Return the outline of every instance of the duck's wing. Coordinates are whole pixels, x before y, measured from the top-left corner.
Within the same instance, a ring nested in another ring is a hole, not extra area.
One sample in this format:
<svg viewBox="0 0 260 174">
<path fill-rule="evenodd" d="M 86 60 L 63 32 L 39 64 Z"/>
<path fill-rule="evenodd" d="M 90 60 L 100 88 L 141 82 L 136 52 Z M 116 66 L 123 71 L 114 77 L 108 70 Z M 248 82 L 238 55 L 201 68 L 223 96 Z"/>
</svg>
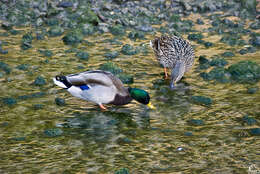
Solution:
<svg viewBox="0 0 260 174">
<path fill-rule="evenodd" d="M 100 70 L 96 70 L 94 71 L 87 71 L 76 74 L 73 74 L 66 76 L 68 82 L 75 86 L 88 85 L 92 86 L 99 85 L 110 87 L 115 87 L 118 93 L 122 95 L 128 95 L 128 91 L 127 90 L 123 85 L 123 84 L 120 79 L 119 79 L 109 72 Z"/>
</svg>

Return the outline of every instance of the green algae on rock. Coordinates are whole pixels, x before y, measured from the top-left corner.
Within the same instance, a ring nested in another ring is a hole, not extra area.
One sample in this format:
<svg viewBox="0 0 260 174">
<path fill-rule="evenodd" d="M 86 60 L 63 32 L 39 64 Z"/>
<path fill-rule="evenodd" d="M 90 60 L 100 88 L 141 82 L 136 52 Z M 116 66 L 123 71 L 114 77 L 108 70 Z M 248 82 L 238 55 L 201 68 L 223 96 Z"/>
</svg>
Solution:
<svg viewBox="0 0 260 174">
<path fill-rule="evenodd" d="M 49 137 L 55 137 L 60 136 L 64 133 L 63 132 L 60 128 L 52 128 L 44 130 L 44 134 Z"/>
<path fill-rule="evenodd" d="M 203 96 L 192 96 L 191 98 L 194 103 L 207 106 L 210 106 L 213 102 L 211 98 Z"/>
<path fill-rule="evenodd" d="M 82 42 L 83 38 L 83 34 L 78 30 L 73 30 L 75 31 L 72 31 L 68 33 L 62 38 L 63 42 L 67 45 L 71 45 L 78 44 L 81 42 Z"/>
<path fill-rule="evenodd" d="M 250 61 L 241 61 L 239 62 L 234 64 L 228 67 L 227 70 L 231 75 L 231 77 L 234 81 L 242 83 L 255 83 L 259 81 L 260 79 L 260 65 L 257 64 L 257 63 Z"/>
</svg>

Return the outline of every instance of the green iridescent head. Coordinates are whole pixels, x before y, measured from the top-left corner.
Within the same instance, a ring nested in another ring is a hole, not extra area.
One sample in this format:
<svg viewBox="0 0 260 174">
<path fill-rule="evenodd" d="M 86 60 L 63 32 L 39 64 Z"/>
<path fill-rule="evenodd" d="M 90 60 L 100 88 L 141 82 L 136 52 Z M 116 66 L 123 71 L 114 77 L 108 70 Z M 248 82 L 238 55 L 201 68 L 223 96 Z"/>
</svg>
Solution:
<svg viewBox="0 0 260 174">
<path fill-rule="evenodd" d="M 150 97 L 148 93 L 148 92 L 145 91 L 141 89 L 135 88 L 128 88 L 128 92 L 129 90 L 130 95 L 132 98 L 140 103 L 144 104 L 153 109 L 154 109 L 154 107 L 150 102 Z"/>
</svg>

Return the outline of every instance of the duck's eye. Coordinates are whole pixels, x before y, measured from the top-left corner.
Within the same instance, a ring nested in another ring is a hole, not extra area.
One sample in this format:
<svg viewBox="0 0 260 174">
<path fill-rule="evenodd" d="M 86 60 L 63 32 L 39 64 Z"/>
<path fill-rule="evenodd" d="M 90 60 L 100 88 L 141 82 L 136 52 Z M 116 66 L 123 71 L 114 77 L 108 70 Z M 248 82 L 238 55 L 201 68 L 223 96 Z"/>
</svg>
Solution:
<svg viewBox="0 0 260 174">
<path fill-rule="evenodd" d="M 58 76 L 56 76 L 56 80 L 60 81 L 60 77 Z"/>
</svg>

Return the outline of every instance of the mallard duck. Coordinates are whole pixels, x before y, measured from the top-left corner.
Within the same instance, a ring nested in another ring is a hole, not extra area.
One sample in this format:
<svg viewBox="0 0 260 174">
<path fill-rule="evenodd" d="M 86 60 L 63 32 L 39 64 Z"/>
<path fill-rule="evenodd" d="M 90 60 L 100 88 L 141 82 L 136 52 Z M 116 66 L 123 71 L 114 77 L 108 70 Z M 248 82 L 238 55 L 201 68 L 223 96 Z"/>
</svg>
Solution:
<svg viewBox="0 0 260 174">
<path fill-rule="evenodd" d="M 106 110 L 108 109 L 102 104 L 124 105 L 130 103 L 134 99 L 140 103 L 144 104 L 153 109 L 155 108 L 150 102 L 150 98 L 149 93 L 141 89 L 135 88 L 125 88 L 121 80 L 109 72 L 100 70 L 95 70 L 93 71 L 87 71 L 76 74 L 72 74 L 65 76 L 57 76 L 53 79 L 54 83 L 60 87 L 65 88 L 72 95 L 81 99 L 93 102 L 99 105 L 101 109 Z"/>
<path fill-rule="evenodd" d="M 165 78 L 168 78 L 167 69 L 168 68 L 172 69 L 171 70 L 171 81 L 170 85 L 171 89 L 174 89 L 176 83 L 181 79 L 185 72 L 189 71 L 191 68 L 194 61 L 194 51 L 192 47 L 189 42 L 181 38 L 176 36 L 172 36 L 172 37 L 165 35 L 160 36 L 162 37 L 157 37 L 153 40 L 150 41 L 150 44 L 154 51 L 156 57 L 160 63 L 164 68 Z"/>
</svg>

